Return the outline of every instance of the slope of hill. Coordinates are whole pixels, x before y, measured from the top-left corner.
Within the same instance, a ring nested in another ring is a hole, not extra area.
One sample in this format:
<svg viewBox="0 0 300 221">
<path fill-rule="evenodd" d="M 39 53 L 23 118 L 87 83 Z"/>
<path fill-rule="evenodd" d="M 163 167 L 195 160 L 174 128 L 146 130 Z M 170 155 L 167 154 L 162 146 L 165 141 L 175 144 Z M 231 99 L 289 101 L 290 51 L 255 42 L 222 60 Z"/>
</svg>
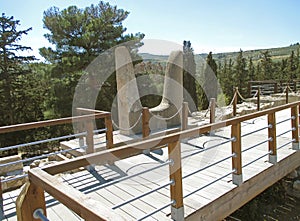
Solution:
<svg viewBox="0 0 300 221">
<path fill-rule="evenodd" d="M 296 52 L 300 47 L 299 43 L 298 43 L 285 47 L 274 48 L 264 49 L 259 49 L 253 50 L 243 51 L 243 54 L 245 58 L 250 58 L 251 56 L 254 62 L 259 60 L 260 58 L 261 53 L 267 50 L 268 50 L 270 54 L 272 57 L 273 61 L 279 61 L 283 58 L 288 58 L 293 50 L 294 51 L 296 55 Z M 238 52 L 227 52 L 223 53 L 219 53 L 213 54 L 213 58 L 218 62 L 224 62 L 225 59 L 228 60 L 230 59 L 235 60 L 238 54 Z M 160 61 L 165 61 L 168 59 L 168 55 L 156 55 L 145 53 L 141 53 L 142 58 L 146 61 L 151 61 L 155 62 Z M 206 58 L 208 54 L 207 53 L 203 53 L 201 54 L 195 54 L 195 60 L 196 62 Z"/>
</svg>

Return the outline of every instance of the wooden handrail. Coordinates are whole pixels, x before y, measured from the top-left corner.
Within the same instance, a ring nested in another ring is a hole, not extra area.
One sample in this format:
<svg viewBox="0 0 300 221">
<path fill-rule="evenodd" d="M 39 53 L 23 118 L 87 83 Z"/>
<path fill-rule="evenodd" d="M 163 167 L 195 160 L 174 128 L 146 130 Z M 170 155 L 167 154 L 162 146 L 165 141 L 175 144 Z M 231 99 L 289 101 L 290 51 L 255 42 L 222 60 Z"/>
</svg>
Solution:
<svg viewBox="0 0 300 221">
<path fill-rule="evenodd" d="M 52 196 L 60 202 L 65 205 L 80 216 L 86 220 L 96 221 L 109 220 L 125 220 L 124 218 L 117 214 L 112 210 L 106 207 L 100 205 L 99 202 L 95 201 L 91 198 L 70 186 L 62 182 L 56 177 L 50 175 L 44 171 L 39 168 L 35 168 L 30 170 L 28 174 L 29 180 L 30 181 L 29 185 L 37 186 L 41 188 Z M 17 214 L 21 209 L 24 213 L 26 212 L 27 217 L 32 217 L 35 208 L 45 208 L 45 201 L 40 201 L 36 202 L 32 201 L 36 204 L 33 208 L 25 208 L 28 210 L 24 211 L 24 207 L 29 204 L 22 204 L 17 207 Z M 35 198 L 44 198 L 44 196 L 39 196 L 42 194 L 40 190 L 39 193 L 35 194 Z M 32 218 L 26 220 L 33 220 Z"/>
<path fill-rule="evenodd" d="M 92 114 L 80 116 L 70 117 L 63 118 L 57 119 L 48 120 L 35 122 L 26 123 L 14 125 L 4 126 L 0 127 L 0 134 L 6 133 L 19 131 L 33 129 L 44 127 L 51 126 L 66 124 L 76 122 L 81 122 L 87 119 L 97 119 L 104 118 L 109 115 L 107 114 L 109 113 L 95 113 L 97 114 Z"/>
<path fill-rule="evenodd" d="M 242 163 L 241 140 L 241 122 L 262 116 L 268 115 L 268 124 L 272 124 L 273 128 L 269 127 L 269 137 L 274 138 L 274 143 L 269 143 L 269 150 L 272 150 L 272 154 L 276 156 L 276 142 L 275 113 L 285 109 L 291 108 L 291 115 L 296 117 L 292 121 L 292 126 L 298 129 L 298 110 L 300 102 L 296 102 L 238 117 L 228 120 L 181 131 L 163 136 L 145 139 L 139 142 L 128 144 L 123 146 L 105 150 L 97 153 L 93 153 L 66 161 L 60 162 L 54 165 L 47 166 L 42 169 L 36 168 L 29 171 L 29 180 L 31 185 L 41 187 L 47 192 L 59 201 L 64 204 L 82 217 L 89 220 L 99 220 L 115 218 L 118 216 L 115 213 L 108 209 L 86 201 L 92 200 L 85 195 L 60 181 L 52 175 L 92 164 L 96 164 L 100 165 L 113 163 L 119 160 L 142 153 L 146 149 L 154 150 L 164 145 L 168 145 L 169 158 L 174 160 L 174 164 L 170 166 L 170 179 L 175 180 L 175 185 L 170 187 L 171 195 L 171 200 L 175 200 L 176 204 L 172 205 L 172 210 L 183 212 L 183 207 L 182 184 L 180 145 L 180 140 L 196 136 L 210 131 L 228 126 L 231 126 L 231 134 L 235 139 L 232 143 L 232 151 L 235 155 L 232 162 L 232 167 L 235 171 L 233 174 L 233 183 L 239 185 L 243 183 L 242 176 Z M 298 136 L 298 130 L 294 130 L 293 137 Z M 299 138 L 295 139 L 295 143 L 299 142 Z"/>
<path fill-rule="evenodd" d="M 148 149 L 154 150 L 164 145 L 184 139 L 197 136 L 208 132 L 212 130 L 216 130 L 224 127 L 234 125 L 244 121 L 280 111 L 289 108 L 299 105 L 300 103 L 299 101 L 291 103 L 258 112 L 245 115 L 219 122 L 177 132 L 166 135 L 163 137 L 159 137 L 147 139 L 142 141 L 112 149 L 99 152 L 75 158 L 70 160 L 66 162 L 59 162 L 56 164 L 47 166 L 44 170 L 51 174 L 55 174 L 71 170 L 78 168 L 82 166 L 88 166 L 92 162 L 100 164 L 111 163 L 121 159 L 140 154 L 143 150 Z"/>
</svg>

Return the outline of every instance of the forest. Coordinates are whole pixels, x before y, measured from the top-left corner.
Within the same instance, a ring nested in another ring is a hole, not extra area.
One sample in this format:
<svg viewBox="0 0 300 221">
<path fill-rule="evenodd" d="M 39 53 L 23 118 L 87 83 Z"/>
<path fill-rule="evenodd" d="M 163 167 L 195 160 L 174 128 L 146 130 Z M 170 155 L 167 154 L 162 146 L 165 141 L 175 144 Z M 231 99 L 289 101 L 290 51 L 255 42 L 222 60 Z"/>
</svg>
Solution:
<svg viewBox="0 0 300 221">
<path fill-rule="evenodd" d="M 165 62 L 158 63 L 148 59 L 143 60 L 143 55 L 138 54 L 136 49 L 140 47 L 145 34 L 141 33 L 126 34 L 126 28 L 122 25 L 128 16 L 129 12 L 101 1 L 97 4 L 82 8 L 71 6 L 62 10 L 56 7 L 52 7 L 44 11 L 43 22 L 46 34 L 44 36 L 54 47 L 40 47 L 39 51 L 44 60 L 39 62 L 33 55 L 21 55 L 25 51 L 31 52 L 31 48 L 20 44 L 21 38 L 26 35 L 30 35 L 31 28 L 19 30 L 21 22 L 12 15 L 2 14 L 0 18 L 0 100 L 0 126 L 12 125 L 16 124 L 71 116 L 74 91 L 79 79 L 83 75 L 86 68 L 98 55 L 115 46 L 130 41 L 136 42 L 130 48 L 132 55 L 139 57 L 136 67 L 136 76 L 143 75 L 149 77 L 147 88 L 162 91 L 162 83 L 156 82 L 152 74 L 164 74 Z M 247 82 L 251 80 L 268 80 L 289 81 L 300 77 L 299 50 L 299 44 L 291 45 L 292 50 L 288 50 L 289 54 L 279 56 L 275 53 L 275 49 L 269 50 L 257 50 L 252 53 L 241 51 L 234 53 L 224 53 L 215 55 L 211 53 L 205 54 L 205 64 L 199 64 L 199 60 L 203 55 L 195 55 L 190 41 L 184 40 L 182 45 L 184 57 L 184 86 L 187 92 L 192 98 L 198 109 L 207 109 L 209 97 L 217 97 L 217 93 L 206 94 L 202 91 L 218 87 L 210 82 L 213 74 L 217 77 L 227 104 L 232 100 L 234 87 L 239 87 L 242 95 L 246 96 Z M 0 146 L 3 147 L 18 143 L 22 143 L 57 135 L 70 133 L 72 129 L 70 126 L 59 126 L 55 128 L 46 128 L 42 130 L 34 130 L 24 133 L 13 133 L 0 137 Z M 97 98 L 96 109 L 110 111 L 113 99 L 116 94 L 116 80 L 113 76 L 100 84 L 109 85 L 103 88 Z M 144 97 L 141 102 L 150 108 L 160 102 L 161 96 Z M 197 77 L 203 83 L 202 87 L 195 81 Z"/>
</svg>

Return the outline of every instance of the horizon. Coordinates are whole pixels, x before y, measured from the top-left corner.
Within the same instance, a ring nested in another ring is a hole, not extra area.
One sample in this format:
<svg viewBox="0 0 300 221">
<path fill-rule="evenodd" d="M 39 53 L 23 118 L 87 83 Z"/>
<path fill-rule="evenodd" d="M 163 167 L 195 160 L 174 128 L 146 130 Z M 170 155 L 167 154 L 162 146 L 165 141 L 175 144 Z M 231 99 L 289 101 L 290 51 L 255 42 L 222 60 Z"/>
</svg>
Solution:
<svg viewBox="0 0 300 221">
<path fill-rule="evenodd" d="M 296 27 L 300 16 L 297 10 L 300 5 L 299 1 L 292 0 L 282 1 L 278 0 L 270 1 L 264 1 L 254 0 L 250 2 L 246 1 L 241 1 L 237 2 L 232 0 L 226 1 L 219 0 L 209 1 L 201 1 L 191 0 L 184 3 L 178 0 L 171 1 L 173 2 L 156 0 L 150 1 L 135 1 L 131 0 L 125 1 L 110 0 L 104 1 L 130 12 L 127 18 L 123 23 L 123 27 L 127 28 L 126 34 L 140 32 L 145 34 L 145 39 L 159 39 L 175 43 L 181 46 L 184 40 L 190 41 L 195 54 L 200 54 L 212 52 L 215 54 L 220 53 L 237 52 L 241 49 L 244 51 L 285 47 L 299 42 L 300 31 Z M 23 45 L 31 47 L 33 51 L 27 53 L 35 56 L 39 59 L 43 59 L 39 54 L 38 49 L 42 47 L 49 47 L 52 45 L 42 36 L 49 31 L 44 29 L 42 21 L 43 13 L 52 6 L 57 6 L 61 10 L 75 4 L 78 8 L 84 8 L 99 2 L 98 0 L 68 0 L 62 1 L 58 0 L 40 1 L 29 0 L 25 2 L 17 0 L 8 1 L 0 0 L 2 7 L 2 12 L 7 16 L 14 16 L 15 19 L 20 20 L 20 25 L 18 31 L 32 27 L 33 30 L 28 32 L 28 36 L 23 36 L 19 43 Z"/>
</svg>

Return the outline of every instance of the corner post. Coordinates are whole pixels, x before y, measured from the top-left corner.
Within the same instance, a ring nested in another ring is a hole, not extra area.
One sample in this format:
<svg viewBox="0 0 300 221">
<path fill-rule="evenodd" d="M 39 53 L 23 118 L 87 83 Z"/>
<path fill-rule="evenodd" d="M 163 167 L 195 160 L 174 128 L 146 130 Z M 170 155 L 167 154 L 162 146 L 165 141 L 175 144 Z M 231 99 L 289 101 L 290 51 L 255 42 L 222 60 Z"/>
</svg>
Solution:
<svg viewBox="0 0 300 221">
<path fill-rule="evenodd" d="M 37 186 L 31 182 L 27 182 L 22 188 L 21 192 L 18 197 L 16 203 L 16 209 L 17 217 L 18 221 L 37 221 L 40 219 L 35 219 L 33 216 L 35 210 L 40 209 L 42 210 L 44 215 L 46 216 L 46 208 L 44 192 L 42 188 L 38 186 Z"/>
<path fill-rule="evenodd" d="M 298 109 L 298 105 L 291 107 L 291 115 L 292 121 L 291 119 L 292 133 L 292 140 L 293 138 L 292 148 L 295 150 L 300 150 L 299 141 L 299 124 Z"/>
<path fill-rule="evenodd" d="M 182 179 L 181 158 L 181 146 L 179 141 L 177 141 L 168 144 L 168 149 L 169 159 L 173 159 L 173 164 L 170 164 L 169 168 L 170 176 L 170 180 L 174 180 L 174 185 L 170 185 L 170 192 L 171 200 L 175 200 L 175 205 L 174 203 L 171 207 L 171 218 L 174 220 L 179 221 L 184 220 L 184 211 L 183 198 L 182 183 Z"/>
<path fill-rule="evenodd" d="M 181 123 L 181 130 L 186 130 L 188 127 L 188 104 L 187 102 L 183 102 L 182 110 Z"/>
<path fill-rule="evenodd" d="M 277 162 L 277 148 L 276 131 L 276 119 L 275 112 L 273 113 L 269 113 L 268 116 L 268 137 L 272 139 L 268 141 L 269 152 L 270 151 L 272 151 L 273 152 L 269 154 L 269 162 L 273 164 L 276 164 Z"/>
<path fill-rule="evenodd" d="M 233 157 L 232 158 L 232 169 L 236 171 L 233 173 L 233 177 L 232 179 L 234 184 L 238 185 L 239 186 L 243 183 L 242 170 L 242 161 L 241 142 L 241 124 L 239 121 L 231 126 L 231 136 L 235 138 L 234 142 L 233 140 L 232 143 L 232 153 L 236 155 Z"/>
<path fill-rule="evenodd" d="M 111 116 L 106 116 L 108 117 L 105 117 L 106 134 L 106 141 L 107 149 L 113 148 L 113 128 L 112 123 Z"/>
<path fill-rule="evenodd" d="M 150 117 L 149 108 L 147 107 L 143 107 L 142 112 L 142 134 L 143 138 L 145 138 L 149 136 L 150 134 L 150 130 L 149 123 Z"/>
</svg>

